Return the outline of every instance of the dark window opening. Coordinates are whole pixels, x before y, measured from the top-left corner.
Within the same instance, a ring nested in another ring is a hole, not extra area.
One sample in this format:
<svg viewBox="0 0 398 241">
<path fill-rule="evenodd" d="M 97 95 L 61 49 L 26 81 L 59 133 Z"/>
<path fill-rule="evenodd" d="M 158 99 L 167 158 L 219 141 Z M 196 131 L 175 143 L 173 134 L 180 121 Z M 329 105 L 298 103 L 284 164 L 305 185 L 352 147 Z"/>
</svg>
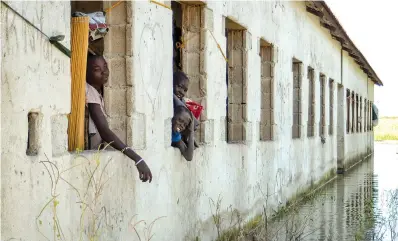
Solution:
<svg viewBox="0 0 398 241">
<path fill-rule="evenodd" d="M 356 103 L 356 107 L 355 105 L 356 111 L 356 131 L 357 133 L 360 132 L 360 116 L 359 101 L 359 97 L 357 93 L 355 97 Z"/>
<path fill-rule="evenodd" d="M 171 1 L 171 6 L 173 15 L 172 20 L 172 26 L 173 48 L 173 71 L 182 70 L 182 61 L 181 63 L 182 48 L 182 6 L 179 2 L 173 1 Z"/>
<path fill-rule="evenodd" d="M 320 82 L 320 117 L 319 130 L 320 128 L 319 135 L 321 136 L 325 136 L 325 129 L 326 123 L 325 118 L 326 120 L 326 116 L 325 109 L 326 111 L 325 100 L 325 83 L 326 79 L 325 75 L 321 74 L 320 74 L 319 78 Z"/>
<path fill-rule="evenodd" d="M 368 131 L 369 119 L 369 101 L 367 100 L 365 100 L 365 125 L 364 127 L 366 133 Z"/>
<path fill-rule="evenodd" d="M 314 136 L 315 128 L 315 82 L 314 77 L 315 79 L 314 69 L 310 67 L 308 67 L 307 72 L 307 76 L 309 84 L 308 91 L 309 95 L 308 96 L 308 114 L 307 131 L 307 135 L 308 137 L 312 137 Z"/>
<path fill-rule="evenodd" d="M 103 11 L 104 7 L 104 1 L 71 1 L 71 14 L 75 13 L 76 12 L 82 12 L 86 14 L 96 12 Z M 89 41 L 89 53 L 92 54 L 99 55 L 103 55 L 104 51 L 104 37 L 93 41 Z"/>
<path fill-rule="evenodd" d="M 363 110 L 362 97 L 359 97 L 359 106 L 360 104 L 359 111 L 359 132 L 363 132 Z"/>
<path fill-rule="evenodd" d="M 334 115 L 334 81 L 333 79 L 329 79 L 329 135 L 333 135 Z"/>
<path fill-rule="evenodd" d="M 372 104 L 370 100 L 368 100 L 368 112 L 369 112 L 368 116 L 369 114 L 368 118 L 369 122 L 368 120 L 368 131 L 371 131 L 372 119 Z"/>
<path fill-rule="evenodd" d="M 370 131 L 374 130 L 373 129 L 373 120 L 377 120 L 375 119 L 377 118 L 375 108 L 373 108 L 373 102 L 370 102 L 371 117 L 370 120 Z"/>
<path fill-rule="evenodd" d="M 355 98 L 355 94 L 353 91 L 351 94 L 351 106 L 352 104 L 351 109 L 352 107 L 351 112 L 352 112 L 351 121 L 351 133 L 354 133 L 356 129 L 355 127 L 356 125 L 355 118 L 356 120 L 355 109 L 356 102 Z"/>
<path fill-rule="evenodd" d="M 34 112 L 30 112 L 28 115 L 28 135 L 27 146 L 26 155 L 30 156 L 34 156 L 38 155 L 39 147 L 39 114 Z"/>
<path fill-rule="evenodd" d="M 350 91 L 348 88 L 346 91 L 346 133 L 350 133 L 351 128 L 350 117 L 351 101 L 351 96 Z"/>
</svg>

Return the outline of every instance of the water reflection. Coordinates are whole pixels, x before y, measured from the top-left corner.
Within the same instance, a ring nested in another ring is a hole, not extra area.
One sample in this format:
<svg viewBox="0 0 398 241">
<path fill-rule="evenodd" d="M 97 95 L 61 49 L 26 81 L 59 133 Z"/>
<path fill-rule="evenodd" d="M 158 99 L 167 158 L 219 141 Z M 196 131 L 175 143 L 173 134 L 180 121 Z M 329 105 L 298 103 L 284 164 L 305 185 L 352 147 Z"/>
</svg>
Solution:
<svg viewBox="0 0 398 241">
<path fill-rule="evenodd" d="M 333 241 L 340 240 L 381 240 L 392 241 L 398 240 L 398 236 L 393 236 L 397 233 L 398 207 L 398 153 L 397 155 L 398 145 L 375 143 L 375 156 L 359 164 L 347 173 L 340 176 L 326 187 L 310 200 L 294 209 L 294 211 L 269 225 L 257 236 L 259 240 L 273 240 L 277 241 L 294 240 L 329 240 Z"/>
<path fill-rule="evenodd" d="M 377 196 L 374 198 L 376 206 L 375 211 L 377 218 L 375 224 L 366 234 L 366 240 L 374 240 L 393 241 L 398 240 L 398 180 L 397 176 L 398 160 L 398 145 L 393 143 L 391 144 L 386 143 L 384 144 L 379 144 L 375 145 L 375 167 L 374 169 L 375 177 L 378 181 L 378 185 L 374 188 L 378 188 Z"/>
</svg>

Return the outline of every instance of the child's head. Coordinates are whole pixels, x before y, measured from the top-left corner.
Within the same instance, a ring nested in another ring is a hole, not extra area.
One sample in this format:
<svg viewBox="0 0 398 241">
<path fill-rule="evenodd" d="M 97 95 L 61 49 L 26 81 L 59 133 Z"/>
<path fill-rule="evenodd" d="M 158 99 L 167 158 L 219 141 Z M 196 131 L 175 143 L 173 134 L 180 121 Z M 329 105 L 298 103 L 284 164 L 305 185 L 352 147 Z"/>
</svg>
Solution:
<svg viewBox="0 0 398 241">
<path fill-rule="evenodd" d="M 109 75 L 109 71 L 107 63 L 103 56 L 95 55 L 89 55 L 87 61 L 87 65 L 86 80 L 90 85 L 97 86 L 99 87 L 104 85 L 108 80 Z"/>
<path fill-rule="evenodd" d="M 191 123 L 192 119 L 191 112 L 184 106 L 176 106 L 174 110 L 174 115 L 172 119 L 172 131 L 177 132 L 183 132 L 188 126 Z"/>
<path fill-rule="evenodd" d="M 178 71 L 173 74 L 173 93 L 180 99 L 182 99 L 186 94 L 188 90 L 189 82 L 189 80 L 187 76 L 182 71 Z"/>
</svg>

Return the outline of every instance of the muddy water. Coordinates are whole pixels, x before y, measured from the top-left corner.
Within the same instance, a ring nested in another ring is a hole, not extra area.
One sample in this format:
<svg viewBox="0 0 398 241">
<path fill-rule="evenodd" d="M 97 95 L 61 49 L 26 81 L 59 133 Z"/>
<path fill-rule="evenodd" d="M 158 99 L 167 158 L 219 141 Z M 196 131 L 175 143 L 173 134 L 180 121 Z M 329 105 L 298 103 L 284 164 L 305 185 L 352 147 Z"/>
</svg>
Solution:
<svg viewBox="0 0 398 241">
<path fill-rule="evenodd" d="M 374 156 L 356 166 L 327 185 L 317 194 L 305 203 L 297 206 L 295 210 L 269 225 L 257 234 L 255 240 L 273 240 L 277 241 L 296 240 L 328 240 L 335 241 L 346 240 L 350 241 L 359 240 L 374 240 L 393 241 L 398 240 L 398 194 L 398 145 L 376 143 Z"/>
</svg>

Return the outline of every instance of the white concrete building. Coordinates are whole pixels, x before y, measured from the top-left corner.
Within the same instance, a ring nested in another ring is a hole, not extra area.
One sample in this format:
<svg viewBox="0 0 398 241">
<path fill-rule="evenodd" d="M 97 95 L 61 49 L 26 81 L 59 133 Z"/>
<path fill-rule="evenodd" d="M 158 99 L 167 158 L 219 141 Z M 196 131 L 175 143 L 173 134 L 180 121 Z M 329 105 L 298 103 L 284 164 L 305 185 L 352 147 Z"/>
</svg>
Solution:
<svg viewBox="0 0 398 241">
<path fill-rule="evenodd" d="M 1 63 L 1 240 L 57 240 L 88 240 L 96 235 L 101 240 L 137 240 L 135 228 L 143 240 L 152 221 L 156 220 L 152 228 L 153 240 L 213 240 L 218 236 L 212 215 L 227 216 L 236 208 L 246 221 L 261 213 L 264 204 L 268 210 L 276 209 L 300 192 L 348 167 L 373 151 L 373 135 L 369 113 L 375 84 L 382 85 L 376 74 L 349 38 L 324 2 L 238 2 L 232 1 L 184 2 L 180 5 L 168 2 L 145 1 L 117 3 L 106 15 L 111 29 L 100 47 L 109 64 L 111 73 L 109 84 L 105 87 L 105 105 L 111 128 L 146 160 L 154 176 L 152 184 L 140 183 L 133 162 L 117 151 L 103 151 L 97 159 L 93 152 L 71 153 L 67 151 L 68 114 L 71 107 L 71 84 L 70 59 L 50 43 L 46 36 L 65 35 L 64 45 L 70 49 L 71 10 L 94 11 L 107 8 L 118 2 L 27 2 L 1 1 Z M 181 56 L 182 69 L 191 77 L 189 97 L 202 103 L 205 108 L 197 137 L 201 144 L 191 162 L 186 162 L 177 149 L 170 147 L 172 108 L 173 39 L 172 34 L 173 15 L 186 40 Z M 220 224 L 222 231 L 229 227 L 228 218 Z M 94 179 L 89 177 L 95 169 Z"/>
</svg>

